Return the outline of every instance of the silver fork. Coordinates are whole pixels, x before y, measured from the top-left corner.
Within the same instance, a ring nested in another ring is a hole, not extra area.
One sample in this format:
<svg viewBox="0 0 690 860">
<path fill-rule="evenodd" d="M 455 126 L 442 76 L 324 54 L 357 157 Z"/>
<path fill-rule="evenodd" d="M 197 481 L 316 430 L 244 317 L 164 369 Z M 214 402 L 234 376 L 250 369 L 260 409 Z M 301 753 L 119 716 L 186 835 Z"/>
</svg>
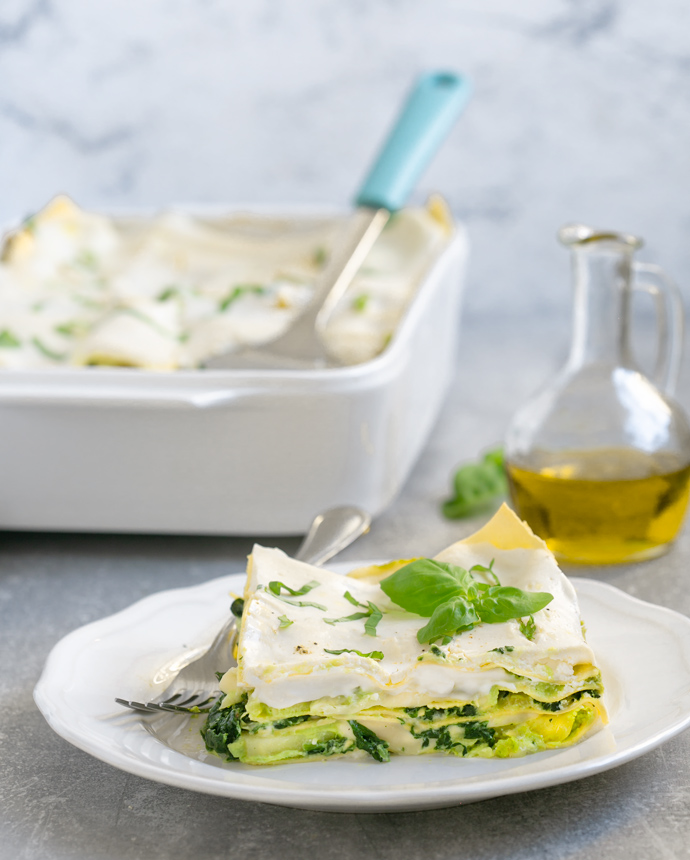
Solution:
<svg viewBox="0 0 690 860">
<path fill-rule="evenodd" d="M 235 664 L 233 651 L 237 636 L 237 619 L 241 614 L 241 601 L 234 601 L 229 619 L 216 635 L 208 650 L 182 667 L 172 682 L 160 696 L 149 702 L 141 702 L 119 698 L 114 699 L 118 704 L 139 712 L 205 713 L 209 711 L 218 694 L 216 672 L 226 670 Z M 315 518 L 304 540 L 294 557 L 298 560 L 317 565 L 322 564 L 344 549 L 360 536 L 369 530 L 371 516 L 357 507 L 344 506 L 328 510 Z"/>
</svg>

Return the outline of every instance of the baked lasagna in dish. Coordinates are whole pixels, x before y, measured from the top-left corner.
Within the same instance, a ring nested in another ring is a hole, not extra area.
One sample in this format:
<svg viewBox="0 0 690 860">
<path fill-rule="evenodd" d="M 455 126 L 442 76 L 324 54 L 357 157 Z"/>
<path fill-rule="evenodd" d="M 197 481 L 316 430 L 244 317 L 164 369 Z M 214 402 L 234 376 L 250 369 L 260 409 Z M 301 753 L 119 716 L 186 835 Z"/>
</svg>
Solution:
<svg viewBox="0 0 690 860">
<path fill-rule="evenodd" d="M 222 693 L 201 729 L 208 749 L 229 759 L 259 765 L 342 756 L 388 761 L 391 755 L 450 754 L 462 757 L 510 757 L 572 745 L 606 722 L 601 675 L 586 639 L 574 588 L 560 570 L 550 550 L 505 505 L 484 528 L 430 559 L 414 559 L 357 569 L 346 577 L 291 559 L 279 550 L 255 546 L 250 557 L 237 651 L 237 666 L 229 669 L 219 682 Z"/>
<path fill-rule="evenodd" d="M 245 213 L 202 217 L 178 210 L 151 216 L 109 216 L 84 210 L 61 195 L 0 240 L 0 369 L 43 369 L 62 366 L 120 366 L 160 371 L 197 368 L 213 355 L 267 343 L 286 331 L 311 301 L 314 287 L 345 222 L 335 217 L 269 217 Z M 329 351 L 344 364 L 357 364 L 371 359 L 386 349 L 420 283 L 454 231 L 452 219 L 441 197 L 432 197 L 426 207 L 401 209 L 388 223 L 326 325 L 324 335 Z"/>
</svg>

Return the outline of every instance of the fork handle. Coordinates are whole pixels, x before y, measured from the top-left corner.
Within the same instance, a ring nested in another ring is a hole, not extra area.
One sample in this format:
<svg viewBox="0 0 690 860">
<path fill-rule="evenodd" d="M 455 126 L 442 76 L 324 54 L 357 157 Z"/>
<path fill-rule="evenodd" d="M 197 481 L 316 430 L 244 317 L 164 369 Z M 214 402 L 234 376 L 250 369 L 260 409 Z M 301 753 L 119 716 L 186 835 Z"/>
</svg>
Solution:
<svg viewBox="0 0 690 860">
<path fill-rule="evenodd" d="M 294 557 L 298 560 L 316 565 L 321 565 L 344 549 L 358 537 L 368 531 L 371 523 L 371 516 L 363 510 L 353 506 L 341 506 L 326 511 L 315 518 L 306 536 Z"/>
</svg>

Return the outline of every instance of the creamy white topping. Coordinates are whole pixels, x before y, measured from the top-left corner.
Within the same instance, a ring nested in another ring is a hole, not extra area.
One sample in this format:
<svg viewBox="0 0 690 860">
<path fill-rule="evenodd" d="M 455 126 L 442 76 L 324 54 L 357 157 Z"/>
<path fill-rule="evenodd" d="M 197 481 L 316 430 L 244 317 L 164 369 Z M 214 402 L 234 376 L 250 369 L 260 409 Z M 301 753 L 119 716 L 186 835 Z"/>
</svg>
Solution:
<svg viewBox="0 0 690 860">
<path fill-rule="evenodd" d="M 535 614 L 537 633 L 531 642 L 520 631 L 518 621 L 479 625 L 471 631 L 456 635 L 448 646 L 436 646 L 437 656 L 415 636 L 426 620 L 393 606 L 378 585 L 348 578 L 292 560 L 279 550 L 254 546 L 245 596 L 246 601 L 238 652 L 238 687 L 255 691 L 255 698 L 273 708 L 284 708 L 323 697 L 349 696 L 359 692 L 412 702 L 423 696 L 429 701 L 448 698 L 466 700 L 487 694 L 495 683 L 514 690 L 513 672 L 539 682 L 572 683 L 575 665 L 594 663 L 593 654 L 583 638 L 575 593 L 547 550 L 500 550 L 488 543 L 469 546 L 456 545 L 452 561 L 467 568 L 492 562 L 502 584 L 537 591 L 548 591 L 555 596 L 547 608 Z M 373 636 L 366 633 L 364 618 L 328 623 L 366 610 L 370 601 L 384 613 Z M 296 591 L 314 580 L 319 584 L 303 595 L 291 596 L 282 590 L 280 598 L 269 591 L 269 582 L 280 582 Z M 380 660 L 358 655 L 355 651 L 367 654 L 376 651 L 384 655 Z M 345 591 L 362 606 L 355 606 L 345 596 Z M 349 648 L 338 656 L 327 652 Z"/>
<path fill-rule="evenodd" d="M 160 370 L 195 367 L 214 354 L 269 341 L 285 330 L 309 301 L 315 281 L 342 227 L 342 219 L 274 219 L 248 216 L 201 220 L 177 212 L 146 219 L 109 218 L 80 210 L 70 199 L 60 196 L 6 239 L 0 262 L 0 367 L 15 368 L 48 367 L 63 364 L 121 364 Z M 430 263 L 448 238 L 449 228 L 423 209 L 409 209 L 397 214 L 381 235 L 329 322 L 324 336 L 332 353 L 347 365 L 369 360 L 384 349 Z"/>
</svg>

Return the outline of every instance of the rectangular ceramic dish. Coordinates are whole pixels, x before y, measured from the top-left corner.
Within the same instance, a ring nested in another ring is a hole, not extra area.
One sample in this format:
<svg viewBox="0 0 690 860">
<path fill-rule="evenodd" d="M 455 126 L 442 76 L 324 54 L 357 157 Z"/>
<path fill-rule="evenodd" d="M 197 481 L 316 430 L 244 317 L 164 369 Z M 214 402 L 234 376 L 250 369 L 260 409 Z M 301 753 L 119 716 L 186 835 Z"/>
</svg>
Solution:
<svg viewBox="0 0 690 860">
<path fill-rule="evenodd" d="M 0 467 L 3 489 L 0 499 L 0 529 L 160 533 L 285 535 L 303 533 L 316 512 L 341 504 L 355 504 L 375 515 L 384 510 L 401 488 L 431 431 L 453 371 L 458 335 L 462 281 L 467 253 L 467 239 L 461 227 L 434 261 L 386 349 L 376 358 L 358 365 L 311 371 L 231 371 L 185 370 L 161 373 L 125 368 L 52 368 L 48 370 L 4 371 L 0 374 Z"/>
</svg>

